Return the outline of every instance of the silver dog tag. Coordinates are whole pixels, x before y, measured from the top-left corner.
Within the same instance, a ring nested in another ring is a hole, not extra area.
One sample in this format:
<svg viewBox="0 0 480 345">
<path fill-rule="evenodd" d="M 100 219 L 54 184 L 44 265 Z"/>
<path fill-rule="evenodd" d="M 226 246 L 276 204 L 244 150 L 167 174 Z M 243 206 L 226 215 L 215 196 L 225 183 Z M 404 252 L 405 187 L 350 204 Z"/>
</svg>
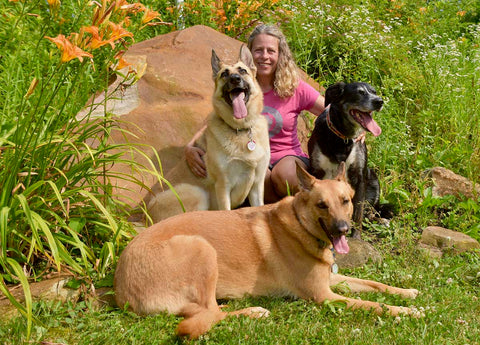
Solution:
<svg viewBox="0 0 480 345">
<path fill-rule="evenodd" d="M 334 274 L 338 274 L 338 265 L 335 263 L 334 262 L 331 266 L 331 272 Z"/>
<path fill-rule="evenodd" d="M 254 140 L 250 140 L 247 144 L 247 146 L 248 150 L 253 151 L 255 150 L 256 146 L 256 144 Z"/>
</svg>

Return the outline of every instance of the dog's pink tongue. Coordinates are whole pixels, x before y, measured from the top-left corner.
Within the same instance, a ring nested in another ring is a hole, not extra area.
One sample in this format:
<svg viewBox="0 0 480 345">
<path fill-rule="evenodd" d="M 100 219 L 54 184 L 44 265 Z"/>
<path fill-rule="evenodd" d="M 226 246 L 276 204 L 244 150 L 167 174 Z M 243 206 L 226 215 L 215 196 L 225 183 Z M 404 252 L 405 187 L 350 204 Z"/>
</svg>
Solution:
<svg viewBox="0 0 480 345">
<path fill-rule="evenodd" d="M 367 116 L 363 116 L 363 124 L 365 128 L 369 131 L 376 137 L 380 135 L 382 131 L 378 124 L 376 122 L 370 115 L 365 115 Z"/>
<path fill-rule="evenodd" d="M 349 246 L 346 239 L 345 235 L 342 235 L 342 236 L 334 238 L 333 241 L 333 245 L 336 252 L 340 254 L 347 254 L 349 251 Z"/>
<path fill-rule="evenodd" d="M 245 118 L 247 115 L 247 111 L 246 106 L 244 101 L 245 95 L 242 91 L 238 94 L 233 96 L 232 100 L 233 114 L 235 118 L 240 119 Z"/>
</svg>

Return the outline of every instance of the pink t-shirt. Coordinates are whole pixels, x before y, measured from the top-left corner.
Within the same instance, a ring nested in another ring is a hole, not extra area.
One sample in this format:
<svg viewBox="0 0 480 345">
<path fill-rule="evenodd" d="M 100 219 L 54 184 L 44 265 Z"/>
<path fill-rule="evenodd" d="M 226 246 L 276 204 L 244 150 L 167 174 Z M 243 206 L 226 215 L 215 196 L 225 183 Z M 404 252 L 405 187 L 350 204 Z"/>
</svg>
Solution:
<svg viewBox="0 0 480 345">
<path fill-rule="evenodd" d="M 267 116 L 269 127 L 270 145 L 271 155 L 270 164 L 274 164 L 283 157 L 290 155 L 308 157 L 303 151 L 297 135 L 297 119 L 301 111 L 311 109 L 320 95 L 318 91 L 304 81 L 300 81 L 294 95 L 288 98 L 281 98 L 272 90 L 264 94 L 264 106 L 262 114 Z"/>
</svg>

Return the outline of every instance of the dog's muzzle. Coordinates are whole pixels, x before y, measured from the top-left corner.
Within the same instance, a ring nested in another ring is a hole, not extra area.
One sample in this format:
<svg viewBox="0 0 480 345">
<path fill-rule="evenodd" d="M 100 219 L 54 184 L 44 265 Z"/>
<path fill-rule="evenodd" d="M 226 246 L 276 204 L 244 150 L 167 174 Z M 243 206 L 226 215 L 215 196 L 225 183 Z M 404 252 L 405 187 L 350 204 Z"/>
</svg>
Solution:
<svg viewBox="0 0 480 345">
<path fill-rule="evenodd" d="M 248 103 L 250 95 L 250 87 L 248 83 L 238 74 L 234 73 L 229 76 L 227 81 L 223 88 L 223 98 L 227 104 L 231 106 L 233 110 L 234 117 L 238 119 L 242 119 L 248 115 L 246 104 Z"/>
<path fill-rule="evenodd" d="M 380 111 L 383 105 L 383 100 L 379 97 L 371 101 L 371 105 L 372 105 L 371 109 L 367 110 L 355 108 L 349 110 L 349 113 L 356 122 L 366 130 L 370 132 L 375 136 L 381 135 L 381 129 L 378 125 L 373 119 L 373 114 L 372 116 L 373 111 Z"/>
<path fill-rule="evenodd" d="M 340 254 L 345 254 L 349 252 L 349 248 L 348 243 L 346 239 L 346 235 L 349 231 L 350 227 L 349 223 L 343 220 L 335 222 L 335 223 L 331 232 L 321 217 L 318 220 L 322 228 L 332 244 L 335 250 Z"/>
<path fill-rule="evenodd" d="M 245 104 L 249 102 L 248 101 L 250 96 L 250 87 L 248 83 L 238 74 L 231 74 L 228 79 L 223 88 L 223 97 L 226 102 L 231 106 L 233 101 L 239 94 L 244 93 L 244 98 L 243 100 Z"/>
</svg>

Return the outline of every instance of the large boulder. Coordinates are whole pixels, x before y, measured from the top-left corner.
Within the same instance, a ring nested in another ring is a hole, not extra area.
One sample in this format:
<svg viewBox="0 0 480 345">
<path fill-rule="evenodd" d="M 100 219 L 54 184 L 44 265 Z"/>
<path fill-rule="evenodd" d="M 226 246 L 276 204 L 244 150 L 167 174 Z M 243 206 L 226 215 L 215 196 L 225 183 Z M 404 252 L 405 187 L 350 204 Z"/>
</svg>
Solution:
<svg viewBox="0 0 480 345">
<path fill-rule="evenodd" d="M 139 81 L 132 86 L 122 85 L 115 98 L 108 101 L 107 110 L 120 117 L 119 126 L 132 134 L 125 135 L 114 131 L 112 139 L 120 143 L 127 141 L 134 143 L 150 145 L 158 152 L 163 172 L 169 172 L 183 157 L 183 147 L 204 124 L 208 114 L 212 111 L 211 98 L 214 86 L 211 67 L 211 53 L 213 48 L 221 59 L 227 62 L 237 62 L 242 42 L 236 40 L 205 26 L 196 26 L 164 35 L 132 45 L 125 56 L 126 60 L 132 64 L 132 68 L 143 74 Z M 113 180 L 118 188 L 115 194 L 125 196 L 132 205 L 142 200 L 147 195 L 147 190 L 133 183 L 120 180 Z M 135 160 L 148 166 L 148 160 L 154 158 L 153 151 L 144 148 L 147 158 L 138 153 L 134 154 Z M 306 144 L 308 132 L 307 125 L 309 121 L 299 121 L 299 135 L 303 143 Z M 148 188 L 157 182 L 155 177 L 149 174 L 136 175 Z M 128 167 L 118 164 L 111 169 L 129 174 L 133 173 Z M 318 85 L 302 73 L 302 77 L 318 89 Z M 122 81 L 118 80 L 109 87 L 113 90 Z M 103 116 L 103 108 L 97 113 L 93 112 L 92 116 Z M 101 100 L 102 94 L 96 100 Z"/>
</svg>

